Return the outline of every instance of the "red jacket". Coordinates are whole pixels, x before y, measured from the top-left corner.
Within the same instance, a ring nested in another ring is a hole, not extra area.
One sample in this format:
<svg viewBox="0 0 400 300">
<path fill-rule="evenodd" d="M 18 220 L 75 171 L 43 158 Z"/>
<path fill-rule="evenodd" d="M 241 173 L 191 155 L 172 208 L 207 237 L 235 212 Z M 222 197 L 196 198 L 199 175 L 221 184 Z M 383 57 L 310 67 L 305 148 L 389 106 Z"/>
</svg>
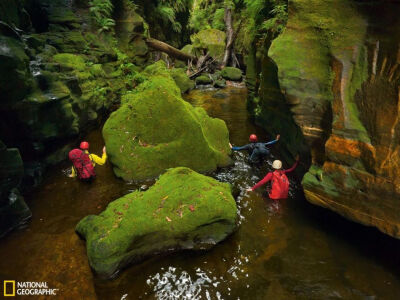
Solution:
<svg viewBox="0 0 400 300">
<path fill-rule="evenodd" d="M 252 190 L 253 191 L 259 187 L 265 184 L 270 181 L 274 177 L 274 173 L 277 172 L 278 175 L 280 175 L 288 173 L 294 171 L 297 166 L 299 162 L 300 161 L 296 161 L 293 166 L 289 169 L 285 170 L 277 170 L 273 172 L 269 172 L 264 178 L 251 188 Z M 274 189 L 275 185 L 273 185 L 271 190 L 269 193 L 269 197 L 272 199 L 278 199 L 287 198 L 287 190 L 282 192 L 278 192 Z"/>
</svg>

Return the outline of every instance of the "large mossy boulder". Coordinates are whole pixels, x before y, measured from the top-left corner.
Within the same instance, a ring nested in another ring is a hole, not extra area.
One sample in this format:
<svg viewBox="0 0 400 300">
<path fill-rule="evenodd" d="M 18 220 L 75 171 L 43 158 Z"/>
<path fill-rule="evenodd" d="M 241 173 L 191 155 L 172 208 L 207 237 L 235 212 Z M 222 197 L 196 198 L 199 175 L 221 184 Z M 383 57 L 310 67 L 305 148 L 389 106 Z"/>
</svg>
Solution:
<svg viewBox="0 0 400 300">
<path fill-rule="evenodd" d="M 194 53 L 199 53 L 201 49 L 209 53 L 210 55 L 217 60 L 222 60 L 224 54 L 225 48 L 225 44 L 226 36 L 225 32 L 215 29 L 206 29 L 201 31 L 191 36 L 192 44 L 192 49 L 188 48 L 184 50 L 190 50 Z"/>
<path fill-rule="evenodd" d="M 171 75 L 174 80 L 176 84 L 180 89 L 182 93 L 185 93 L 191 90 L 195 87 L 195 82 L 190 79 L 183 68 L 174 68 L 170 70 L 171 74 Z"/>
<path fill-rule="evenodd" d="M 226 67 L 222 69 L 221 74 L 222 77 L 227 80 L 236 81 L 240 81 L 242 78 L 242 72 L 240 69 L 233 67 Z"/>
<path fill-rule="evenodd" d="M 122 268 L 131 263 L 140 261 L 155 254 L 174 251 L 182 249 L 207 249 L 224 239 L 234 231 L 237 212 L 236 203 L 232 196 L 229 184 L 219 182 L 212 178 L 197 173 L 187 168 L 180 167 L 168 170 L 147 192 L 136 191 L 114 201 L 99 216 L 91 215 L 86 217 L 80 221 L 76 228 L 77 232 L 86 239 L 88 259 L 91 266 L 99 275 L 110 277 Z"/>
<path fill-rule="evenodd" d="M 229 135 L 226 125 L 222 120 L 209 117 L 203 108 L 195 108 L 181 98 L 181 92 L 162 61 L 148 67 L 142 75 L 148 79 L 132 92 L 123 97 L 122 106 L 110 116 L 103 128 L 103 134 L 110 160 L 114 166 L 114 173 L 125 180 L 140 180 L 148 178 L 154 178 L 169 168 L 181 166 L 189 167 L 200 172 L 214 171 L 217 167 L 229 165 L 230 161 Z"/>
</svg>

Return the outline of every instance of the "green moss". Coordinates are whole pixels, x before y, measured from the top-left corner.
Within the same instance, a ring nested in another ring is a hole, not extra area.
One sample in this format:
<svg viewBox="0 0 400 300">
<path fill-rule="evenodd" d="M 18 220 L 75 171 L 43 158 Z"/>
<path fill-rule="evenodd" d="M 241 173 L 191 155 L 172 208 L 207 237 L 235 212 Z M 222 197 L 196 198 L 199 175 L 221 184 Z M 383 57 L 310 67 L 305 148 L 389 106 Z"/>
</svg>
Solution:
<svg viewBox="0 0 400 300">
<path fill-rule="evenodd" d="M 235 81 L 240 81 L 242 78 L 242 72 L 240 69 L 232 67 L 224 67 L 221 72 L 221 76 L 225 79 Z"/>
<path fill-rule="evenodd" d="M 194 81 L 190 80 L 185 71 L 185 69 L 181 68 L 174 68 L 170 70 L 171 75 L 177 85 L 180 89 L 182 93 L 186 93 L 187 92 L 195 87 L 195 85 Z"/>
<path fill-rule="evenodd" d="M 321 191 L 321 193 L 328 195 L 335 198 L 340 196 L 339 192 L 334 182 L 330 176 L 332 174 L 324 174 L 321 168 L 317 166 L 313 165 L 310 169 L 310 171 L 305 174 L 302 181 L 302 184 L 305 190 Z"/>
<path fill-rule="evenodd" d="M 81 71 L 84 71 L 86 67 L 85 62 L 85 61 L 81 56 L 74 54 L 65 53 L 61 53 L 53 56 L 53 60 L 58 63 L 63 67 L 65 67 L 69 69 Z"/>
<path fill-rule="evenodd" d="M 213 82 L 213 81 L 208 74 L 204 74 L 202 75 L 201 75 L 195 79 L 196 85 L 203 85 L 212 84 Z"/>
<path fill-rule="evenodd" d="M 160 174 L 170 167 L 185 166 L 203 172 L 214 170 L 218 166 L 224 166 L 230 163 L 228 129 L 222 120 L 210 118 L 203 109 L 195 109 L 188 103 L 181 98 L 181 92 L 167 71 L 159 65 L 147 67 L 143 74 L 147 74 L 149 79 L 137 87 L 135 91 L 124 96 L 122 100 L 123 105 L 109 117 L 103 129 L 103 133 L 110 159 L 113 164 L 116 175 L 126 180 L 151 178 Z M 158 70 L 160 75 L 149 75 Z"/>
<path fill-rule="evenodd" d="M 147 192 L 134 192 L 112 202 L 103 213 L 97 216 L 88 216 L 81 220 L 76 228 L 77 232 L 85 238 L 87 243 L 87 251 L 90 265 L 99 275 L 110 276 L 123 267 L 132 262 L 137 262 L 156 253 L 180 249 L 202 249 L 209 248 L 222 240 L 234 230 L 237 208 L 228 184 L 219 182 L 214 179 L 199 174 L 187 168 L 177 168 L 168 170 Z"/>
<path fill-rule="evenodd" d="M 49 14 L 48 18 L 50 23 L 63 25 L 68 24 L 78 23 L 80 22 L 78 18 L 75 15 L 72 10 L 66 9 L 64 8 L 66 7 L 51 7 L 49 10 Z"/>
<path fill-rule="evenodd" d="M 198 57 L 200 57 L 201 53 L 201 51 L 193 46 L 192 44 L 187 44 L 189 45 L 185 45 L 181 50 L 183 52 L 187 54 L 192 55 Z"/>
<path fill-rule="evenodd" d="M 195 50 L 196 51 L 203 49 L 207 50 L 213 58 L 220 60 L 222 59 L 224 54 L 225 48 L 225 42 L 226 36 L 225 32 L 215 29 L 205 29 L 191 36 L 192 43 Z"/>
<path fill-rule="evenodd" d="M 104 77 L 105 75 L 105 73 L 103 69 L 101 64 L 94 64 L 94 65 L 90 67 L 90 72 L 93 76 L 100 77 Z"/>
<path fill-rule="evenodd" d="M 352 80 L 346 85 L 345 94 L 343 98 L 344 104 L 343 108 L 345 116 L 345 123 L 346 129 L 353 130 L 357 135 L 353 137 L 356 139 L 366 143 L 371 143 L 368 132 L 361 121 L 360 117 L 360 113 L 358 109 L 356 101 L 354 101 L 354 97 L 357 91 L 361 88 L 363 83 L 368 79 L 368 66 L 366 48 L 361 46 L 359 49 L 358 61 L 353 65 L 351 61 L 352 57 L 344 57 L 343 60 L 345 64 L 344 69 L 350 73 L 345 75 Z M 347 55 L 352 55 L 352 53 L 348 53 Z"/>
</svg>

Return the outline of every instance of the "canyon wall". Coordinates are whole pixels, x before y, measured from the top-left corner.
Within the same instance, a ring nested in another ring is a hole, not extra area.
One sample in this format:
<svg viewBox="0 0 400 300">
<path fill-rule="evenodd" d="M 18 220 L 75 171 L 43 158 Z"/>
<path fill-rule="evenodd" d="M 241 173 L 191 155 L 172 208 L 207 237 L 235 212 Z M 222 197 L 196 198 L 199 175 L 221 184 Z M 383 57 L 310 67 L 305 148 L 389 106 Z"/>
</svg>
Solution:
<svg viewBox="0 0 400 300">
<path fill-rule="evenodd" d="M 311 166 L 302 181 L 307 201 L 333 210 L 345 217 L 363 224 L 376 227 L 383 232 L 395 237 L 400 238 L 400 103 L 399 96 L 400 62 L 399 41 L 400 23 L 396 16 L 400 11 L 400 4 L 375 2 L 369 3 L 340 0 L 319 1 L 291 0 L 289 4 L 289 19 L 285 30 L 272 44 L 263 71 L 263 77 L 270 76 L 279 80 L 275 84 L 270 77 L 262 87 L 258 107 L 258 121 L 269 120 L 271 126 L 286 136 L 289 152 L 294 153 L 300 149 L 303 154 L 311 153 Z M 284 116 L 279 117 L 268 117 L 279 113 Z"/>
<path fill-rule="evenodd" d="M 143 19 L 133 11 L 120 5 L 115 9 L 117 20 L 117 35 L 110 32 L 101 34 L 92 22 L 87 1 L 51 0 L 11 0 L 0 2 L 0 158 L 2 164 L 0 168 L 0 236 L 29 217 L 30 213 L 18 191 L 18 187 L 37 185 L 47 167 L 66 159 L 68 153 L 77 143 L 79 137 L 98 124 L 120 103 L 121 94 L 134 88 L 137 84 L 134 77 L 141 70 L 137 65 L 146 63 L 149 56 L 147 47 L 140 35 L 145 32 Z M 131 44 L 129 35 L 133 38 Z"/>
</svg>

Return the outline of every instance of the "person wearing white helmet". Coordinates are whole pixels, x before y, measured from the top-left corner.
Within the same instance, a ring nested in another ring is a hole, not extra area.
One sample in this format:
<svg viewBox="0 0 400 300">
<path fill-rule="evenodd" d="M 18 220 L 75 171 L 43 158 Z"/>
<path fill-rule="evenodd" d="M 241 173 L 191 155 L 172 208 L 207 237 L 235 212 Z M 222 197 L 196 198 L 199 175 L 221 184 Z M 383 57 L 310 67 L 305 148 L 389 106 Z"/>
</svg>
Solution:
<svg viewBox="0 0 400 300">
<path fill-rule="evenodd" d="M 275 160 L 271 166 L 276 170 L 268 173 L 264 178 L 251 188 L 247 189 L 247 191 L 254 191 L 254 190 L 270 181 L 272 182 L 272 187 L 269 193 L 269 197 L 274 200 L 282 199 L 286 199 L 288 197 L 289 185 L 290 185 L 289 180 L 286 175 L 286 173 L 292 172 L 297 166 L 299 162 L 299 155 L 296 156 L 296 161 L 291 168 L 286 170 L 282 170 L 282 162 L 279 160 Z"/>
</svg>

